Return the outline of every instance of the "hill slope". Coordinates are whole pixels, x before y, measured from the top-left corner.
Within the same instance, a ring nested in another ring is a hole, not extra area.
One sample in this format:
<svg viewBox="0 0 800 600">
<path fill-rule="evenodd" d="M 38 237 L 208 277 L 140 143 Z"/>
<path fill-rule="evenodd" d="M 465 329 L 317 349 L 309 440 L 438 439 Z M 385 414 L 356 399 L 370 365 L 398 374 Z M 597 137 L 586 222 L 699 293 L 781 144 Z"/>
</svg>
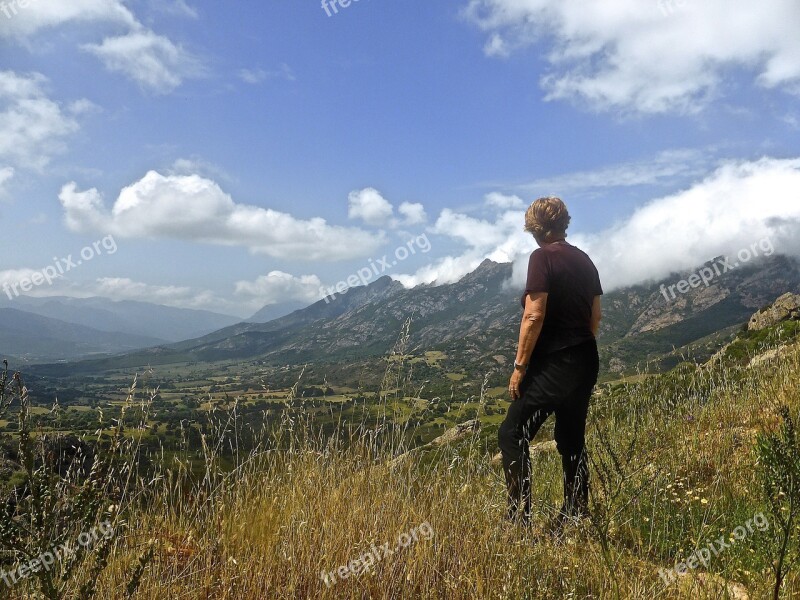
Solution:
<svg viewBox="0 0 800 600">
<path fill-rule="evenodd" d="M 100 297 L 84 298 L 54 297 L 38 298 L 22 296 L 11 300 L 4 296 L 0 298 L 0 308 L 10 308 L 98 330 L 148 338 L 156 341 L 148 345 L 168 343 L 198 337 L 238 322 L 238 318 L 208 311 L 176 308 L 152 303 L 131 301 L 115 301 Z"/>
<path fill-rule="evenodd" d="M 112 354 L 157 344 L 159 340 L 142 336 L 103 331 L 9 308 L 0 308 L 0 351 L 9 351 L 21 360 L 32 362 L 78 359 L 97 354 Z"/>
</svg>

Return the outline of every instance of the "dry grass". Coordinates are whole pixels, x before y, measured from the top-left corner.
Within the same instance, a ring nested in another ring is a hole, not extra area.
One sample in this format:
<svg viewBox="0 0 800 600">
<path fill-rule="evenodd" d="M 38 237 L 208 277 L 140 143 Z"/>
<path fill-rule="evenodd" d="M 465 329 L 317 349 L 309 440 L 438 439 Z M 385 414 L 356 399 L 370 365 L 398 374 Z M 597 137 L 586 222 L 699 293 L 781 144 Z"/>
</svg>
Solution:
<svg viewBox="0 0 800 600">
<path fill-rule="evenodd" d="M 130 565 L 149 542 L 156 550 L 136 599 L 407 598 L 433 599 L 608 598 L 733 598 L 733 581 L 748 589 L 751 598 L 765 597 L 770 587 L 766 541 L 775 532 L 756 533 L 713 559 L 707 570 L 716 577 L 689 576 L 667 589 L 658 575 L 658 568 L 669 568 L 708 541 L 726 535 L 765 507 L 759 495 L 753 446 L 755 433 L 775 427 L 778 405 L 799 409 L 800 353 L 796 347 L 768 369 L 755 372 L 735 368 L 704 374 L 700 369 L 690 375 L 691 383 L 655 388 L 649 380 L 598 400 L 590 417 L 594 518 L 558 540 L 544 534 L 542 525 L 560 498 L 560 462 L 556 454 L 544 453 L 534 458 L 534 491 L 539 517 L 529 532 L 503 522 L 504 488 L 501 474 L 476 436 L 454 447 L 416 454 L 396 469 L 388 468 L 394 445 L 379 450 L 368 435 L 321 440 L 308 436 L 307 423 L 287 420 L 288 450 L 256 452 L 227 474 L 213 467 L 213 455 L 206 481 L 190 487 L 181 469 L 152 484 L 147 505 L 128 512 L 129 530 L 119 544 L 99 584 L 99 598 L 121 598 Z M 326 585 L 320 576 L 387 542 L 394 546 L 400 534 L 427 522 L 434 533 L 377 562 L 369 572 Z M 792 573 L 783 592 L 785 598 L 800 597 L 800 580 Z"/>
</svg>

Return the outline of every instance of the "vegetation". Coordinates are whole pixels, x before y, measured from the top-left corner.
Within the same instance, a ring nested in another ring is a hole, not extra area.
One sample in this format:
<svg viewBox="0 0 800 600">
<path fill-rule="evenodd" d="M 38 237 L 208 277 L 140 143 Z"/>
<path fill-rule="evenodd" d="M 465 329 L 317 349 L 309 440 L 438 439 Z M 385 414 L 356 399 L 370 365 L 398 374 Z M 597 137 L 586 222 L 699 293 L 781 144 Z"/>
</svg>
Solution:
<svg viewBox="0 0 800 600">
<path fill-rule="evenodd" d="M 798 541 L 798 446 L 794 426 L 800 406 L 800 345 L 781 333 L 781 351 L 755 369 L 734 355 L 703 365 L 683 362 L 671 372 L 603 385 L 593 403 L 588 434 L 593 477 L 590 518 L 554 538 L 545 527 L 560 501 L 560 459 L 546 448 L 534 456 L 535 524 L 526 531 L 503 521 L 505 496 L 502 472 L 492 460 L 500 411 L 499 391 L 489 379 L 452 381 L 445 373 L 464 373 L 439 354 L 416 355 L 408 349 L 408 327 L 386 362 L 378 393 L 308 379 L 308 372 L 289 369 L 296 383 L 280 390 L 255 386 L 242 395 L 211 401 L 208 391 L 181 401 L 187 390 L 153 389 L 119 409 L 116 425 L 124 424 L 121 440 L 158 440 L 162 427 L 149 412 L 159 403 L 181 403 L 193 422 L 180 421 L 175 450 L 160 457 L 142 443 L 128 455 L 143 457 L 121 503 L 107 494 L 108 505 L 120 504 L 116 523 L 136 523 L 115 535 L 99 570 L 89 558 L 82 573 L 96 583 L 97 598 L 121 598 L 128 589 L 134 598 L 538 598 L 793 598 L 800 595 L 800 573 L 796 570 Z M 483 427 L 455 444 L 430 444 L 420 451 L 403 454 L 471 415 L 481 420 Z M 394 553 L 383 555 L 361 574 L 353 561 L 388 542 Z M 42 588 L 29 578 L 9 589 L 12 598 L 30 598 Z M 702 565 L 689 559 L 711 543 L 718 550 Z M 759 514 L 766 517 L 769 527 L 742 529 Z M 42 419 L 34 436 L 50 432 L 54 422 Z M 437 384 L 450 395 L 420 398 Z M 219 372 L 218 386 L 243 385 Z M 327 395 L 307 399 L 299 394 L 313 387 Z M 55 513 L 62 531 L 71 521 L 66 513 Z M 424 523 L 433 535 L 409 538 Z M 98 457 L 115 450 L 98 443 Z M 537 441 L 551 439 L 552 423 Z M 111 428 L 103 428 L 98 437 L 107 439 Z M 94 522 L 109 516 L 92 511 Z M 332 401 L 328 388 L 343 397 Z"/>
</svg>

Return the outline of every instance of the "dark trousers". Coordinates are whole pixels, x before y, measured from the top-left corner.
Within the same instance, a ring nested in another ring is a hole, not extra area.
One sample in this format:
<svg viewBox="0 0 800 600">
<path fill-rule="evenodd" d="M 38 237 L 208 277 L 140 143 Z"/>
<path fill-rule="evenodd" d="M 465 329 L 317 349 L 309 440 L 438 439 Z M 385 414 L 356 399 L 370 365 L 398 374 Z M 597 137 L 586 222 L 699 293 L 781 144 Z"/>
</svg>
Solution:
<svg viewBox="0 0 800 600">
<path fill-rule="evenodd" d="M 596 341 L 592 341 L 533 359 L 520 387 L 520 397 L 509 407 L 507 415 L 499 430 L 499 440 L 508 492 L 508 517 L 529 521 L 531 510 L 531 471 L 529 444 L 550 415 L 555 414 L 555 440 L 562 460 L 564 489 L 563 516 L 579 516 L 587 513 L 589 473 L 585 447 L 585 427 L 590 398 L 598 377 L 599 361 Z"/>
</svg>

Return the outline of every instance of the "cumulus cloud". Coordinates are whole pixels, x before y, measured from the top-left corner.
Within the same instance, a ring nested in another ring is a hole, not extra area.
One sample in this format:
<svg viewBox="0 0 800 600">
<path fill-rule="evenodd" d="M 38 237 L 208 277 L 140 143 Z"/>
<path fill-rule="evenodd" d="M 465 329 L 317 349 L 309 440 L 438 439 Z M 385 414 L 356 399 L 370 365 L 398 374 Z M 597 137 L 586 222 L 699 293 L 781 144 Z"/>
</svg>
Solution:
<svg viewBox="0 0 800 600">
<path fill-rule="evenodd" d="M 261 306 L 270 305 L 293 300 L 311 303 L 319 299 L 322 295 L 320 291 L 322 284 L 321 280 L 315 275 L 306 275 L 297 277 L 281 271 L 273 271 L 268 274 L 259 277 L 254 281 L 240 281 L 236 283 L 235 292 L 238 296 L 251 299 L 253 303 Z"/>
<path fill-rule="evenodd" d="M 84 44 L 82 48 L 100 59 L 108 70 L 123 73 L 145 89 L 165 95 L 181 85 L 185 79 L 201 75 L 203 71 L 201 64 L 189 53 L 165 37 L 143 28 L 137 28 L 124 35 L 105 38 L 101 44 Z"/>
<path fill-rule="evenodd" d="M 349 218 L 361 220 L 365 223 L 373 226 L 395 228 L 401 226 L 418 225 L 427 222 L 427 216 L 423 204 L 404 202 L 397 208 L 403 219 L 399 219 L 394 216 L 394 206 L 375 188 L 369 187 L 359 190 L 355 190 L 349 194 L 348 202 L 349 206 L 348 214 Z"/>
<path fill-rule="evenodd" d="M 465 251 L 457 256 L 445 256 L 423 267 L 413 274 L 394 275 L 393 278 L 401 282 L 407 287 L 430 283 L 443 284 L 455 282 L 472 271 L 486 258 L 499 262 L 511 262 L 525 253 L 531 253 L 532 238 L 523 231 L 524 217 L 524 210 L 505 210 L 496 215 L 493 220 L 480 219 L 472 216 L 460 213 L 448 208 L 443 210 L 434 225 L 430 230 L 432 234 L 446 237 L 465 246 Z"/>
<path fill-rule="evenodd" d="M 741 69 L 762 88 L 800 92 L 800 38 L 796 31 L 800 16 L 800 5 L 794 0 L 765 0 L 757 4 L 746 0 L 663 0 L 648 2 L 633 0 L 606 0 L 602 2 L 586 2 L 582 0 L 470 0 L 465 9 L 465 14 L 490 35 L 484 50 L 488 56 L 505 56 L 518 48 L 546 40 L 552 45 L 547 58 L 552 68 L 541 80 L 549 100 L 569 99 L 584 103 L 596 110 L 610 109 L 645 113 L 696 112 L 722 91 L 722 80 L 733 69 Z"/>
<path fill-rule="evenodd" d="M 416 225 L 425 223 L 427 220 L 427 216 L 424 207 L 421 203 L 415 203 L 403 202 L 398 208 L 398 212 L 405 218 L 401 221 L 403 225 Z"/>
<path fill-rule="evenodd" d="M 348 199 L 349 208 L 348 215 L 350 219 L 359 219 L 370 225 L 377 226 L 387 225 L 393 216 L 393 206 L 375 189 L 370 187 L 360 190 L 356 190 L 350 193 Z"/>
<path fill-rule="evenodd" d="M 137 21 L 133 14 L 121 0 L 71 0 L 67 2 L 60 0 L 31 0 L 24 8 L 17 2 L 5 2 L 0 5 L 0 37 L 26 38 L 41 31 L 69 23 L 100 22 L 123 25 L 131 27 L 136 25 Z"/>
<path fill-rule="evenodd" d="M 66 108 L 46 95 L 45 87 L 48 80 L 42 75 L 37 73 L 22 75 L 9 71 L 0 71 L 0 160 L 16 167 L 39 170 L 47 166 L 53 155 L 65 151 L 65 139 L 80 128 L 75 115 L 84 112 L 85 103 L 77 102 Z"/>
<path fill-rule="evenodd" d="M 197 58 L 169 39 L 145 27 L 121 0 L 31 0 L 23 9 L 18 2 L 0 2 L 0 12 L 6 13 L 0 20 L 0 37 L 21 41 L 26 41 L 37 33 L 62 26 L 81 23 L 100 23 L 121 26 L 128 30 L 124 34 L 105 38 L 102 42 L 85 44 L 80 47 L 100 59 L 108 70 L 123 73 L 145 89 L 158 93 L 169 93 L 189 78 L 203 75 L 203 67 Z M 189 16 L 193 10 L 181 0 L 171 6 Z"/>
<path fill-rule="evenodd" d="M 497 192 L 491 192 L 485 196 L 485 203 L 489 206 L 502 209 L 519 209 L 524 207 L 524 201 L 516 195 L 508 195 Z"/>
<path fill-rule="evenodd" d="M 800 256 L 800 159 L 764 158 L 756 161 L 728 161 L 683 191 L 653 200 L 636 211 L 630 218 L 599 233 L 592 234 L 570 233 L 570 241 L 590 253 L 598 266 L 607 290 L 667 276 L 673 272 L 694 268 L 719 255 L 732 255 L 769 237 L 777 253 Z M 522 285 L 527 267 L 527 260 L 535 245 L 530 235 L 522 231 L 524 211 L 509 210 L 501 212 L 492 220 L 479 219 L 445 208 L 437 220 L 432 232 L 460 242 L 465 247 L 461 255 L 444 257 L 414 273 L 394 277 L 407 286 L 436 282 L 440 284 L 456 281 L 472 270 L 484 259 L 514 263 L 514 285 Z"/>
<path fill-rule="evenodd" d="M 333 261 L 367 256 L 385 241 L 383 236 L 359 229 L 330 225 L 322 218 L 302 220 L 285 213 L 265 208 L 237 203 L 212 180 L 196 175 L 164 175 L 151 170 L 140 180 L 122 190 L 110 211 L 106 208 L 101 193 L 95 188 L 81 192 L 74 182 L 63 186 L 59 198 L 63 207 L 66 225 L 73 231 L 95 231 L 126 238 L 166 238 L 232 246 L 245 246 L 255 253 L 294 260 Z"/>
</svg>

